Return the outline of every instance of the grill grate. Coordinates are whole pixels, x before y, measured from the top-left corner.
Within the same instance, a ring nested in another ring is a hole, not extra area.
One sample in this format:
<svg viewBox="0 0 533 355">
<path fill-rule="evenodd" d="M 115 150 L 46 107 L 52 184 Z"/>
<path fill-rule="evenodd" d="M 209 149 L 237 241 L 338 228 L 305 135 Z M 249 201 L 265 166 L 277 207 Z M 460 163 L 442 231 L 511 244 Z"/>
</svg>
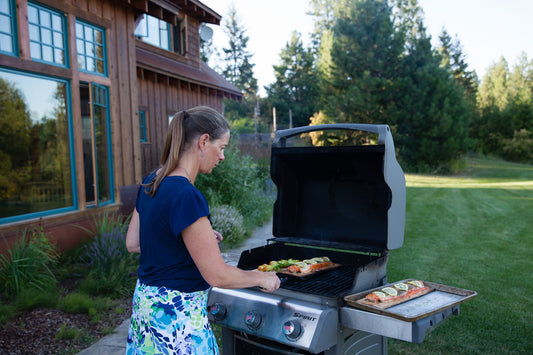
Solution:
<svg viewBox="0 0 533 355">
<path fill-rule="evenodd" d="M 289 277 L 282 283 L 281 287 L 285 289 L 318 295 L 320 296 L 335 297 L 344 292 L 350 290 L 353 285 L 355 275 L 357 268 L 356 266 L 341 266 L 341 267 L 327 271 L 322 272 L 303 278 L 293 277 Z"/>
</svg>

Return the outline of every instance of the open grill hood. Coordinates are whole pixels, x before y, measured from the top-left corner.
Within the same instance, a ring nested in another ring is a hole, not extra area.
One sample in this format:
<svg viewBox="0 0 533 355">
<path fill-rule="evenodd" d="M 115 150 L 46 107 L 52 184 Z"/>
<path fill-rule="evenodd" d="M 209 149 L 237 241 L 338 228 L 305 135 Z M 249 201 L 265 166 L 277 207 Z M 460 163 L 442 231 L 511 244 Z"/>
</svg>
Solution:
<svg viewBox="0 0 533 355">
<path fill-rule="evenodd" d="M 380 252 L 386 249 L 396 249 L 403 245 L 405 218 L 405 178 L 402 170 L 396 159 L 392 136 L 388 125 L 346 124 L 332 124 L 328 125 L 309 126 L 277 131 L 272 145 L 271 166 L 271 176 L 278 189 L 277 199 L 274 205 L 273 224 L 273 233 L 276 241 L 322 246 L 371 252 Z M 369 132 L 378 135 L 377 144 L 371 145 L 317 146 L 303 147 L 294 145 L 291 139 L 298 138 L 301 134 L 326 130 L 343 130 Z"/>
</svg>

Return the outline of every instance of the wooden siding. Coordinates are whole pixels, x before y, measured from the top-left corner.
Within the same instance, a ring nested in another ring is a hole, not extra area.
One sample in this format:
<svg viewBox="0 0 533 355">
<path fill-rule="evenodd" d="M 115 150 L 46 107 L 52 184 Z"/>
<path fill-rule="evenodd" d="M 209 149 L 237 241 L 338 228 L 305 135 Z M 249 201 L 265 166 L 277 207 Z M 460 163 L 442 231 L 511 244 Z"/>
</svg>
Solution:
<svg viewBox="0 0 533 355">
<path fill-rule="evenodd" d="M 222 113 L 223 97 L 242 98 L 241 93 L 233 86 L 217 75 L 200 60 L 200 42 L 198 30 L 202 20 L 218 24 L 220 18 L 215 12 L 204 11 L 197 0 L 168 0 L 176 5 L 186 7 L 185 15 L 187 38 L 187 50 L 184 56 L 167 52 L 141 42 L 134 37 L 135 19 L 142 11 L 127 1 L 103 0 L 37 0 L 42 4 L 65 14 L 67 26 L 69 68 L 54 66 L 32 60 L 30 54 L 28 26 L 27 0 L 16 0 L 19 47 L 18 57 L 0 54 L 0 66 L 26 72 L 47 75 L 70 80 L 71 107 L 76 170 L 78 205 L 79 210 L 63 214 L 47 216 L 37 220 L 28 220 L 0 225 L 0 231 L 10 246 L 22 231 L 39 223 L 54 235 L 54 239 L 63 251 L 75 246 L 83 237 L 80 228 L 73 228 L 72 224 L 86 226 L 92 222 L 92 216 L 107 210 L 118 211 L 122 202 L 121 191 L 141 182 L 143 176 L 158 166 L 163 142 L 169 124 L 169 116 L 180 110 L 199 105 L 211 106 Z M 109 111 L 111 122 L 115 205 L 95 209 L 86 207 L 83 156 L 80 93 L 80 82 L 95 83 L 109 88 Z M 78 18 L 105 29 L 108 77 L 79 71 L 77 67 L 77 55 L 75 27 Z M 179 63 L 180 69 L 160 72 L 151 64 L 139 64 L 137 50 L 140 45 L 148 53 L 166 56 L 167 61 Z M 139 108 L 146 112 L 147 143 L 140 143 L 139 117 Z"/>
<path fill-rule="evenodd" d="M 222 113 L 223 93 L 212 91 L 208 88 L 182 80 L 170 77 L 147 70 L 142 70 L 138 69 L 138 82 L 139 106 L 146 114 L 147 142 L 140 144 L 142 148 L 142 176 L 145 176 L 159 165 L 161 153 L 169 123 L 169 117 L 179 111 L 200 105 L 209 106 Z"/>
</svg>

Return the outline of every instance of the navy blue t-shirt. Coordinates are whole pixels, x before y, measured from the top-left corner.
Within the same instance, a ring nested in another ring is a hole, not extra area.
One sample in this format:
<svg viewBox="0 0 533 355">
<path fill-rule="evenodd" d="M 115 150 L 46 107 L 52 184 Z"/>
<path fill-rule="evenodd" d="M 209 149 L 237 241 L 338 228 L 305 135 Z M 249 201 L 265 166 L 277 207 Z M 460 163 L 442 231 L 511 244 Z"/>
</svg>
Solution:
<svg viewBox="0 0 533 355">
<path fill-rule="evenodd" d="M 140 219 L 140 265 L 138 271 L 138 278 L 142 283 L 152 286 L 163 286 L 184 292 L 192 292 L 209 289 L 209 284 L 204 280 L 184 244 L 181 232 L 200 218 L 209 215 L 209 210 L 207 202 L 203 194 L 192 185 L 185 177 L 177 176 L 167 176 L 162 181 L 154 197 L 145 193 L 146 188 L 140 186 L 137 197 L 136 206 Z M 146 184 L 154 178 L 155 172 L 147 177 L 142 183 Z"/>
</svg>

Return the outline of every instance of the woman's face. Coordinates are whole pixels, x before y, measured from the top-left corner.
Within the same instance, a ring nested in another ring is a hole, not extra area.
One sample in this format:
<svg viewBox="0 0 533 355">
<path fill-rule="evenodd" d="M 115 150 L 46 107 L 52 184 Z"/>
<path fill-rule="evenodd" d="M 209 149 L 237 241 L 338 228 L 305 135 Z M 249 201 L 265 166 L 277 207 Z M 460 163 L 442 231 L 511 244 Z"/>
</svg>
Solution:
<svg viewBox="0 0 533 355">
<path fill-rule="evenodd" d="M 208 139 L 206 142 L 205 147 L 202 151 L 204 155 L 201 159 L 200 164 L 200 172 L 206 174 L 210 173 L 219 163 L 225 159 L 224 154 L 224 148 L 228 145 L 230 137 L 230 132 L 228 132 L 218 139 Z"/>
</svg>

